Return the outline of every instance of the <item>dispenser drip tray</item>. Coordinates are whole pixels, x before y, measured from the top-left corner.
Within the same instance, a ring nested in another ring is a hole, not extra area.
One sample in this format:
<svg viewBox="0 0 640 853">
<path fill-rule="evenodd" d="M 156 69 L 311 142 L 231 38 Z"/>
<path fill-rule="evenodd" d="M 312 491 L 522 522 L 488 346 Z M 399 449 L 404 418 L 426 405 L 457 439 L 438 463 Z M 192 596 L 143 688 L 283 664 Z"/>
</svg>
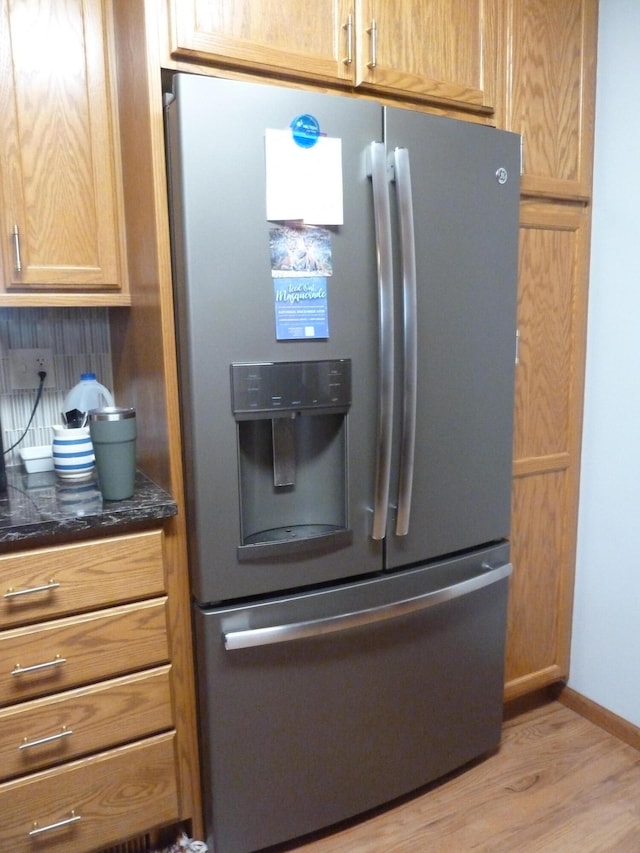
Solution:
<svg viewBox="0 0 640 853">
<path fill-rule="evenodd" d="M 257 532 L 247 537 L 243 545 L 239 546 L 237 550 L 239 559 L 244 561 L 261 559 L 274 556 L 284 556 L 302 551 L 325 550 L 335 548 L 344 547 L 352 542 L 352 531 L 347 528 L 329 524 L 301 524 L 273 528 Z"/>
</svg>

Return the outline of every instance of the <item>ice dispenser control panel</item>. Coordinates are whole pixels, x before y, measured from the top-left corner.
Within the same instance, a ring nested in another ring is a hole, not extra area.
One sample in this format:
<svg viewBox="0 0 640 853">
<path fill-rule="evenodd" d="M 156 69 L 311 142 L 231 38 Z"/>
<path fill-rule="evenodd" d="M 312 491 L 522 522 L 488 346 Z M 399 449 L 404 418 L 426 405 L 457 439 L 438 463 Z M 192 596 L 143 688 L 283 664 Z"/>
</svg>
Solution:
<svg viewBox="0 0 640 853">
<path fill-rule="evenodd" d="M 346 412 L 351 402 L 351 359 L 346 359 L 293 362 L 237 363 L 231 365 L 232 410 L 237 419 L 266 416 L 279 410 L 294 411 L 313 409 L 321 409 Z"/>
</svg>

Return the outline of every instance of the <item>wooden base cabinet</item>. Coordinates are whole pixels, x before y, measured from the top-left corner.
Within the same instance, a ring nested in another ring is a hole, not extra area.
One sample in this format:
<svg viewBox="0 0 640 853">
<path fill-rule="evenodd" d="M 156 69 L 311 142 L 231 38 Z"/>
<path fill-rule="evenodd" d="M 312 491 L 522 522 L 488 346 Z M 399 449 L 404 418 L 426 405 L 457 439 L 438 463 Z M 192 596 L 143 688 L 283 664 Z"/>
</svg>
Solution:
<svg viewBox="0 0 640 853">
<path fill-rule="evenodd" d="M 12 553 L 0 556 L 0 568 L 6 590 L 2 599 L 2 629 L 0 633 L 0 811 L 3 815 L 3 844 L 13 851 L 59 851 L 86 853 L 180 819 L 180 793 L 172 674 L 162 530 L 158 529 L 68 545 Z"/>
<path fill-rule="evenodd" d="M 32 853 L 36 850 L 46 853 L 86 853 L 140 832 L 141 828 L 169 823 L 178 817 L 178 797 L 173 769 L 174 761 L 173 734 L 161 735 L 79 761 L 0 785 L 0 807 L 3 817 L 3 844 L 14 853 Z"/>
</svg>

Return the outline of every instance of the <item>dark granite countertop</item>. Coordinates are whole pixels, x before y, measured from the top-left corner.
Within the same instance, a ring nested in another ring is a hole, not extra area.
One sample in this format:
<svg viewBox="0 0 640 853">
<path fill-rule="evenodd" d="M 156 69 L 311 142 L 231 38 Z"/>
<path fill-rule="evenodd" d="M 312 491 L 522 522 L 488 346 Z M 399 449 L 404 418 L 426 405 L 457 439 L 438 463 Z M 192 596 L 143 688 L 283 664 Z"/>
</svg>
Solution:
<svg viewBox="0 0 640 853">
<path fill-rule="evenodd" d="M 177 505 L 171 496 L 140 472 L 136 473 L 135 493 L 132 498 L 120 501 L 104 501 L 95 478 L 77 481 L 63 481 L 53 472 L 27 474 L 19 467 L 7 469 L 7 494 L 0 496 L 0 552 L 3 544 L 24 542 L 28 546 L 30 541 L 90 532 L 167 518 L 177 514 Z"/>
</svg>

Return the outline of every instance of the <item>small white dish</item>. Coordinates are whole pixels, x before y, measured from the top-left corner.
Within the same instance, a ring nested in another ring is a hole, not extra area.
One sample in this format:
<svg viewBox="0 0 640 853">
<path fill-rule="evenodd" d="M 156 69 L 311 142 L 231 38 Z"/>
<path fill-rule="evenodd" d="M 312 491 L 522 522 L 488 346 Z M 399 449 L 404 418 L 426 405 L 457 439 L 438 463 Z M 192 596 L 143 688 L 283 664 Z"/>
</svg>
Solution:
<svg viewBox="0 0 640 853">
<path fill-rule="evenodd" d="M 51 445 L 44 445 L 26 448 L 19 450 L 19 454 L 26 469 L 27 473 L 37 473 L 54 470 L 54 466 Z"/>
</svg>

